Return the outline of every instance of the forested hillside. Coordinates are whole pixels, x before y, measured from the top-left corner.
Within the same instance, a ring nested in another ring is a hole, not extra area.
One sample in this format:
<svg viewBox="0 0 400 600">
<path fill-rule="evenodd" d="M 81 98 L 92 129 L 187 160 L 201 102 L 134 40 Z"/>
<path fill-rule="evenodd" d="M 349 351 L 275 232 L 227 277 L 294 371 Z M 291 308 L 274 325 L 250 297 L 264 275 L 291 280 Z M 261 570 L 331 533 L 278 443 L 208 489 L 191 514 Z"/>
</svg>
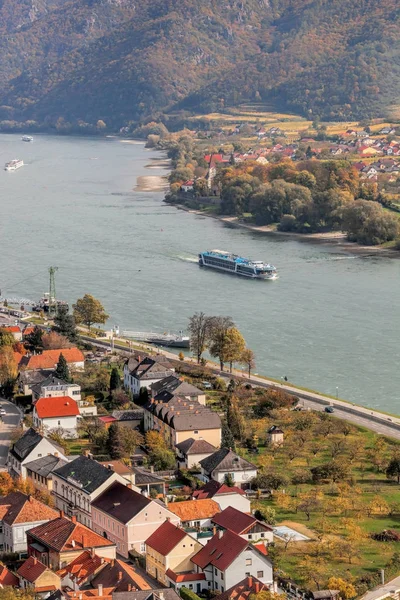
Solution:
<svg viewBox="0 0 400 600">
<path fill-rule="evenodd" d="M 56 122 L 60 118 L 70 122 L 84 121 L 95 124 L 99 118 L 114 127 L 171 109 L 212 110 L 250 100 L 262 101 L 300 114 L 327 119 L 359 118 L 384 115 L 400 95 L 400 6 L 395 0 L 228 0 L 224 2 L 191 0 L 101 0 L 0 0 L 0 119 Z"/>
</svg>

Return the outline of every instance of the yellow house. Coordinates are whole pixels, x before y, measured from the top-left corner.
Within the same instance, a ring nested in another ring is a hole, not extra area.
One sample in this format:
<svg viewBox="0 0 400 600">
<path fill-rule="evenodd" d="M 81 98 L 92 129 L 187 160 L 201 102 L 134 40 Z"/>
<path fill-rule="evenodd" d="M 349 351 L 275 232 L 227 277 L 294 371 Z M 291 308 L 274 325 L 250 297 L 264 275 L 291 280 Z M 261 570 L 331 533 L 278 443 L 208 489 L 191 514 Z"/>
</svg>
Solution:
<svg viewBox="0 0 400 600">
<path fill-rule="evenodd" d="M 23 589 L 34 589 L 37 594 L 43 594 L 47 595 L 53 591 L 61 589 L 61 581 L 59 576 L 36 558 L 31 556 L 25 561 L 17 571 L 17 575 L 19 579 L 20 587 Z"/>
<path fill-rule="evenodd" d="M 181 528 L 174 525 L 169 521 L 165 521 L 146 541 L 146 572 L 164 585 L 168 585 L 168 581 L 166 576 L 166 572 L 171 571 L 175 573 L 181 573 L 193 570 L 193 565 L 191 559 L 203 546 L 195 539 L 189 535 Z"/>
<path fill-rule="evenodd" d="M 200 440 L 204 440 L 218 449 L 221 444 L 221 420 L 217 413 L 196 401 L 190 401 L 185 398 L 178 397 L 174 397 L 167 403 L 153 401 L 146 407 L 144 419 L 144 431 L 153 430 L 159 431 L 166 441 L 169 446 L 173 448 L 178 444 L 189 439 Z"/>
</svg>

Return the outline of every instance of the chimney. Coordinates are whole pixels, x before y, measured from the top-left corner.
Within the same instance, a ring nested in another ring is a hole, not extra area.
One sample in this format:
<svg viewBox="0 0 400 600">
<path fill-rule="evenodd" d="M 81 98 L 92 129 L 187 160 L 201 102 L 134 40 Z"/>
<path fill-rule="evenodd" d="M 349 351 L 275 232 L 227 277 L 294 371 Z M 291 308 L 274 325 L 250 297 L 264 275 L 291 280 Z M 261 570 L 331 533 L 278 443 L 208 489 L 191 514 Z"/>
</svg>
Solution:
<svg viewBox="0 0 400 600">
<path fill-rule="evenodd" d="M 77 520 L 77 517 L 75 516 L 71 516 L 71 519 L 72 523 L 76 524 Z"/>
<path fill-rule="evenodd" d="M 260 582 L 256 581 L 255 584 L 255 592 L 257 595 L 260 591 Z"/>
<path fill-rule="evenodd" d="M 218 534 L 219 539 L 223 539 L 222 538 L 224 534 L 224 533 L 221 529 L 220 531 L 219 529 Z"/>
<path fill-rule="evenodd" d="M 217 531 L 217 529 L 215 525 L 213 527 L 213 536 L 216 535 Z"/>
<path fill-rule="evenodd" d="M 74 538 L 72 541 L 71 539 L 71 544 L 72 548 L 75 548 L 75 544 L 76 546 Z"/>
<path fill-rule="evenodd" d="M 35 557 L 33 557 L 33 564 L 36 565 L 37 563 L 37 558 Z"/>
<path fill-rule="evenodd" d="M 114 468 L 112 464 L 108 464 L 107 467 L 109 470 L 114 471 Z"/>
<path fill-rule="evenodd" d="M 132 591 L 132 584 L 129 583 L 127 587 L 128 587 L 128 592 Z"/>
<path fill-rule="evenodd" d="M 118 571 L 118 581 L 121 581 L 122 579 L 122 575 L 123 577 L 122 571 Z"/>
<path fill-rule="evenodd" d="M 105 558 L 103 557 L 101 557 L 101 564 L 104 564 L 105 562 Z"/>
<path fill-rule="evenodd" d="M 59 512 L 59 516 L 60 518 L 64 518 L 65 515 L 63 510 L 60 510 Z"/>
<path fill-rule="evenodd" d="M 103 596 L 103 586 L 102 584 L 98 584 L 98 597 Z"/>
<path fill-rule="evenodd" d="M 153 473 L 154 473 L 154 467 L 152 464 L 150 467 L 150 472 Z"/>
<path fill-rule="evenodd" d="M 164 600 L 164 592 L 160 591 L 158 595 L 159 595 L 160 600 Z"/>
<path fill-rule="evenodd" d="M 247 581 L 247 586 L 250 588 L 252 588 L 253 582 L 253 578 L 250 576 L 248 576 Z"/>
<path fill-rule="evenodd" d="M 199 414 L 199 410 L 197 410 L 196 409 L 195 414 Z"/>
<path fill-rule="evenodd" d="M 189 405 L 190 410 L 193 410 L 194 409 L 194 405 L 192 404 Z"/>
<path fill-rule="evenodd" d="M 32 495 L 29 495 L 28 498 L 29 502 L 32 503 L 33 503 L 34 499 Z"/>
<path fill-rule="evenodd" d="M 115 559 L 112 559 L 111 562 L 111 567 L 114 567 L 115 563 Z"/>
<path fill-rule="evenodd" d="M 79 600 L 82 600 L 83 599 L 83 595 L 81 592 L 79 595 Z"/>
<path fill-rule="evenodd" d="M 129 482 L 126 486 L 128 489 L 133 489 L 132 485 L 133 484 Z"/>
<path fill-rule="evenodd" d="M 95 556 L 95 549 L 93 548 L 91 548 L 90 553 L 92 560 Z"/>
<path fill-rule="evenodd" d="M 385 583 L 385 570 L 383 569 L 380 570 L 381 574 L 381 582 L 383 586 Z"/>
</svg>

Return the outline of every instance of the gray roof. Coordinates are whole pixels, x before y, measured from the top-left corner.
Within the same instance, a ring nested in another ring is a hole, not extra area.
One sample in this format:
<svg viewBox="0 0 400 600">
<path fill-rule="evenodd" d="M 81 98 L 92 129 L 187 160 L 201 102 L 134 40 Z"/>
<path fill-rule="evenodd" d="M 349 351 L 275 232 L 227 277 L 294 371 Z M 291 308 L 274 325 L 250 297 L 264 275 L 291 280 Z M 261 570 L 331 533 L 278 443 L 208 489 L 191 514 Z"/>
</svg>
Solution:
<svg viewBox="0 0 400 600">
<path fill-rule="evenodd" d="M 119 482 L 115 482 L 96 498 L 92 504 L 96 508 L 125 524 L 127 523 L 153 501 L 148 498 Z"/>
<path fill-rule="evenodd" d="M 54 471 L 54 474 L 68 481 L 73 484 L 73 481 L 77 482 L 78 486 L 82 488 L 85 492 L 89 494 L 93 492 L 112 476 L 113 472 L 93 459 L 83 456 L 79 456 L 74 460 L 59 468 Z"/>
<path fill-rule="evenodd" d="M 54 455 L 48 455 L 41 458 L 39 458 L 31 462 L 25 464 L 26 468 L 39 475 L 47 478 L 50 473 L 56 469 L 68 463 Z"/>
<path fill-rule="evenodd" d="M 144 409 L 138 409 L 134 410 L 114 410 L 111 415 L 119 421 L 127 421 L 138 420 L 140 421 L 143 417 L 144 413 Z"/>
<path fill-rule="evenodd" d="M 154 589 L 142 591 L 120 592 L 114 592 L 112 595 L 113 600 L 161 600 L 161 596 L 166 600 L 180 600 L 180 597 L 174 589 L 170 588 L 162 588 L 158 589 Z"/>
<path fill-rule="evenodd" d="M 58 378 L 53 374 L 49 374 L 44 380 L 40 381 L 34 385 L 31 386 L 32 391 L 36 394 L 40 394 L 41 392 L 42 387 L 48 386 L 51 385 L 69 385 L 65 381 Z"/>
<path fill-rule="evenodd" d="M 139 486 L 142 485 L 153 484 L 157 484 L 164 483 L 164 479 L 142 468 L 138 467 L 131 467 L 132 472 L 135 474 L 135 485 Z"/>
<path fill-rule="evenodd" d="M 43 370 L 38 370 L 36 371 L 20 371 L 19 375 L 19 379 L 23 384 L 32 386 L 32 384 L 37 384 L 45 380 L 53 371 Z"/>
<path fill-rule="evenodd" d="M 171 375 L 151 385 L 151 390 L 153 397 L 157 397 L 157 399 L 163 399 L 158 397 L 158 395 L 164 393 L 169 393 L 170 395 L 191 396 L 196 397 L 205 393 L 191 384 L 187 382 L 183 381 L 174 375 Z"/>
<path fill-rule="evenodd" d="M 147 410 L 154 413 L 156 417 L 162 420 L 177 431 L 188 431 L 202 429 L 217 429 L 221 427 L 221 421 L 218 414 L 207 407 L 202 405 L 196 400 L 188 400 L 179 396 L 175 396 L 173 400 L 167 404 L 151 402 L 146 406 Z"/>
<path fill-rule="evenodd" d="M 30 428 L 25 432 L 21 438 L 14 443 L 10 451 L 17 459 L 21 461 L 25 459 L 34 449 L 40 442 L 44 438 L 32 428 Z"/>
<path fill-rule="evenodd" d="M 150 379 L 159 378 L 161 379 L 168 376 L 172 373 L 172 366 L 167 361 L 163 361 L 157 360 L 157 358 L 146 357 L 131 371 L 131 375 L 137 379 Z"/>
<path fill-rule="evenodd" d="M 205 440 L 197 440 L 190 438 L 176 445 L 176 447 L 183 453 L 187 455 L 198 454 L 204 454 L 208 453 L 211 454 L 215 452 L 216 448 Z"/>
<path fill-rule="evenodd" d="M 207 473 L 211 473 L 215 470 L 230 471 L 235 471 L 252 470 L 257 469 L 257 467 L 234 452 L 227 448 L 221 448 L 211 455 L 201 460 L 200 465 Z"/>
</svg>

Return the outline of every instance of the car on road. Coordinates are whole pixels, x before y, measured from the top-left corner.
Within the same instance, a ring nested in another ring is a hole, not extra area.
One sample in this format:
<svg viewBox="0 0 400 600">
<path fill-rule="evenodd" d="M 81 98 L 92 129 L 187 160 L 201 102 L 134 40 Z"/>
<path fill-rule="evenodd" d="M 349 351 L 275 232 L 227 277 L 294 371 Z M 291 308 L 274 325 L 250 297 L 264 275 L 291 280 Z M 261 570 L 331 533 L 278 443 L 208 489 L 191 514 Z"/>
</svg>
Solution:
<svg viewBox="0 0 400 600">
<path fill-rule="evenodd" d="M 333 413 L 334 411 L 334 407 L 332 406 L 328 406 L 324 408 L 325 412 L 329 413 Z"/>
</svg>

